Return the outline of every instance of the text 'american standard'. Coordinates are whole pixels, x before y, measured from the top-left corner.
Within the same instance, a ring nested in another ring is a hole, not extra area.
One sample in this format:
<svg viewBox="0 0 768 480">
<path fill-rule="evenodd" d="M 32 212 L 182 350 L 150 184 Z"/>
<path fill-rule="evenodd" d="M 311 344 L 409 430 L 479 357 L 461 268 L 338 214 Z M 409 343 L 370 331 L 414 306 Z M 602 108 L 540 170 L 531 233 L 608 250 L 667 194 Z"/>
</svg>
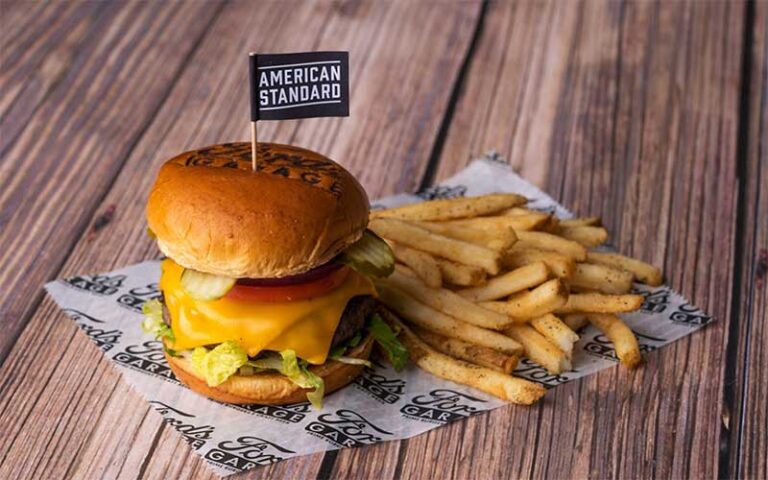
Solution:
<svg viewBox="0 0 768 480">
<path fill-rule="evenodd" d="M 285 54 L 250 54 L 251 120 L 275 120 L 317 117 L 349 116 L 349 77 L 348 52 L 308 52 Z"/>
</svg>

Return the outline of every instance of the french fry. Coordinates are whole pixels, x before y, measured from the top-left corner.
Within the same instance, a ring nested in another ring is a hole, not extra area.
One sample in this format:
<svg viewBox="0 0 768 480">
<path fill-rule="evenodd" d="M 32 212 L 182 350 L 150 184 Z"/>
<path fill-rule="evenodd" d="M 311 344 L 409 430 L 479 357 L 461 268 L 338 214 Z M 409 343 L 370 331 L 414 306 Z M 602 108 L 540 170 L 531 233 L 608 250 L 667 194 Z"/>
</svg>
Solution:
<svg viewBox="0 0 768 480">
<path fill-rule="evenodd" d="M 440 258 L 435 258 L 438 266 L 441 272 L 443 281 L 452 285 L 461 286 L 474 286 L 482 284 L 486 281 L 487 273 L 482 268 L 458 263 Z"/>
<path fill-rule="evenodd" d="M 528 200 L 521 195 L 513 194 L 490 194 L 477 197 L 472 197 L 435 200 L 407 205 L 390 209 L 371 211 L 371 218 L 397 218 L 407 220 L 436 221 L 470 217 L 490 214 L 519 205 L 525 204 Z"/>
<path fill-rule="evenodd" d="M 579 336 L 557 317 L 551 313 L 543 316 L 530 320 L 530 325 L 538 332 L 561 350 L 570 358 L 573 350 L 573 344 L 578 341 Z"/>
<path fill-rule="evenodd" d="M 435 226 L 450 230 L 472 229 L 482 231 L 494 236 L 500 232 L 505 232 L 511 229 L 516 229 L 516 217 L 512 216 L 488 216 L 486 217 L 475 217 L 463 219 L 440 222 L 432 222 Z"/>
<path fill-rule="evenodd" d="M 575 332 L 578 332 L 589 324 L 586 314 L 580 313 L 573 313 L 559 316 L 562 320 L 569 328 Z"/>
<path fill-rule="evenodd" d="M 558 279 L 553 279 L 544 283 L 531 291 L 518 293 L 506 301 L 492 301 L 479 303 L 480 306 L 508 315 L 519 322 L 523 322 L 527 319 L 535 318 L 553 312 L 567 303 L 568 295 L 567 289 L 562 281 Z"/>
<path fill-rule="evenodd" d="M 414 326 L 412 329 L 418 336 L 423 341 L 440 352 L 456 358 L 508 374 L 511 374 L 517 365 L 519 357 L 502 353 L 492 349 L 455 339 Z"/>
<path fill-rule="evenodd" d="M 408 350 L 410 358 L 422 369 L 438 377 L 472 387 L 511 402 L 526 405 L 533 404 L 546 393 L 546 389 L 538 384 L 490 369 L 452 358 L 438 352 L 420 339 L 394 315 L 388 312 L 384 312 L 385 319 L 395 331 L 399 331 L 399 337 Z"/>
<path fill-rule="evenodd" d="M 432 201 L 372 213 L 369 228 L 392 243 L 399 264 L 389 278 L 375 281 L 381 300 L 411 324 L 411 329 L 387 312 L 388 321 L 402 330 L 401 337 L 414 346 L 413 359 L 428 372 L 503 396 L 533 402 L 532 393 L 519 394 L 517 380 L 509 375 L 522 353 L 555 375 L 570 369 L 574 345 L 578 340 L 577 332 L 591 322 L 613 342 L 621 363 L 633 367 L 642 361 L 634 333 L 614 314 L 640 309 L 643 296 L 630 294 L 633 280 L 659 286 L 662 280 L 660 270 L 643 262 L 617 254 L 587 251 L 606 242 L 608 235 L 598 216 L 560 220 L 552 214 L 523 208 L 525 200 L 522 196 L 501 194 L 480 197 Z M 488 373 L 500 376 L 488 383 Z M 441 288 L 442 284 L 452 285 L 452 290 Z M 499 275 L 502 267 L 509 271 Z"/>
<path fill-rule="evenodd" d="M 500 226 L 494 230 L 462 226 L 452 224 L 455 222 L 464 222 L 468 220 L 458 220 L 460 221 L 438 222 L 420 222 L 415 224 L 432 232 L 456 239 L 480 245 L 494 250 L 501 251 L 507 250 L 517 241 L 517 237 L 513 229 L 505 226 Z"/>
<path fill-rule="evenodd" d="M 420 250 L 464 264 L 481 267 L 491 274 L 499 273 L 500 253 L 490 249 L 466 242 L 439 235 L 407 222 L 392 218 L 373 219 L 369 224 L 369 228 L 382 237 Z"/>
<path fill-rule="evenodd" d="M 556 309 L 555 313 L 560 314 L 579 313 L 577 312 L 589 313 L 593 312 L 602 313 L 608 313 L 631 312 L 639 309 L 643 302 L 643 297 L 640 295 L 627 294 L 621 295 L 610 295 L 595 293 L 585 293 L 583 294 L 570 294 L 565 305 Z"/>
<path fill-rule="evenodd" d="M 510 223 L 516 231 L 525 231 L 542 230 L 548 227 L 551 220 L 551 216 L 544 214 L 533 214 L 531 215 L 520 215 L 510 216 Z"/>
<path fill-rule="evenodd" d="M 475 302 L 493 300 L 508 296 L 514 293 L 539 285 L 548 279 L 549 273 L 545 264 L 541 262 L 537 262 L 519 268 L 493 278 L 483 285 L 466 289 L 460 290 L 456 293 L 467 299 Z"/>
<path fill-rule="evenodd" d="M 520 207 L 514 207 L 501 213 L 504 215 L 517 217 L 519 222 L 516 230 L 522 230 L 526 231 L 537 230 L 554 233 L 559 226 L 559 219 L 551 213 L 543 212 Z"/>
<path fill-rule="evenodd" d="M 576 286 L 570 283 L 569 288 L 569 292 L 572 294 L 594 293 L 603 293 L 599 291 L 591 288 L 587 288 Z"/>
<path fill-rule="evenodd" d="M 550 215 L 549 220 L 540 227 L 540 231 L 555 234 L 557 233 L 560 227 L 560 219 L 553 215 Z"/>
<path fill-rule="evenodd" d="M 377 283 L 377 289 L 381 299 L 385 304 L 407 320 L 423 328 L 457 339 L 480 345 L 512 355 L 518 355 L 522 353 L 522 346 L 512 339 L 498 332 L 486 329 L 458 320 L 414 299 L 400 290 L 382 283 Z"/>
<path fill-rule="evenodd" d="M 623 294 L 631 292 L 633 275 L 629 272 L 604 265 L 585 263 L 579 263 L 575 265 L 575 270 L 570 279 L 570 283 L 572 287 L 591 290 L 608 294 Z"/>
<path fill-rule="evenodd" d="M 518 231 L 518 244 L 520 248 L 534 248 L 558 252 L 566 255 L 576 261 L 580 262 L 585 260 L 587 255 L 587 251 L 585 247 L 577 242 L 559 237 L 555 235 L 543 232 L 536 232 Z"/>
<path fill-rule="evenodd" d="M 549 213 L 543 212 L 537 210 L 533 210 L 525 207 L 517 206 L 519 207 L 513 207 L 505 210 L 501 212 L 502 215 L 515 216 L 537 215 L 546 216 L 550 215 Z"/>
<path fill-rule="evenodd" d="M 586 247 L 591 248 L 602 245 L 608 239 L 608 234 L 605 228 L 597 226 L 575 226 L 577 227 L 560 228 L 557 233 L 564 238 L 575 241 Z"/>
<path fill-rule="evenodd" d="M 520 324 L 522 325 L 514 325 L 505 330 L 505 333 L 522 344 L 525 350 L 525 356 L 529 358 L 543 367 L 549 372 L 553 374 L 558 374 L 573 369 L 570 360 L 565 353 L 549 341 L 532 327 L 528 325 Z"/>
<path fill-rule="evenodd" d="M 642 362 L 642 358 L 637 340 L 633 332 L 618 316 L 611 314 L 589 313 L 585 317 L 609 338 L 614 345 L 617 356 L 622 364 L 630 368 L 635 368 Z"/>
<path fill-rule="evenodd" d="M 532 404 L 545 393 L 540 385 L 510 376 L 522 354 L 555 375 L 570 370 L 574 347 L 579 338 L 577 331 L 592 323 L 612 341 L 621 363 L 635 368 L 642 360 L 635 335 L 614 313 L 634 311 L 642 306 L 643 296 L 630 294 L 634 280 L 657 286 L 663 281 L 660 269 L 620 254 L 587 251 L 604 243 L 609 236 L 599 217 L 560 219 L 552 213 L 524 208 L 526 198 L 511 193 L 431 201 L 371 213 L 369 228 L 392 244 L 398 264 L 390 278 L 375 280 L 380 300 L 390 308 L 381 314 L 393 326 L 419 367 L 433 374 L 520 403 Z"/>
<path fill-rule="evenodd" d="M 439 288 L 442 284 L 442 275 L 435 259 L 427 253 L 412 248 L 397 244 L 391 244 L 392 250 L 396 259 L 406 265 L 420 278 L 429 286 L 433 288 Z"/>
<path fill-rule="evenodd" d="M 575 266 L 575 262 L 568 256 L 560 253 L 532 248 L 521 247 L 515 245 L 502 255 L 502 265 L 506 268 L 514 269 L 537 262 L 541 262 L 545 263 L 551 273 L 560 278 L 569 278 L 573 273 Z"/>
<path fill-rule="evenodd" d="M 409 267 L 408 266 L 404 264 L 396 263 L 394 268 L 398 269 L 401 273 L 410 277 L 418 278 L 417 274 Z"/>
<path fill-rule="evenodd" d="M 587 217 L 568 219 L 560 219 L 560 228 L 568 228 L 582 226 L 601 226 L 601 218 L 595 216 L 591 217 Z"/>
<path fill-rule="evenodd" d="M 397 266 L 392 275 L 386 279 L 377 280 L 377 283 L 391 286 L 404 292 L 419 301 L 439 311 L 462 321 L 484 328 L 501 330 L 514 322 L 505 315 L 483 308 L 452 291 L 445 289 L 434 289 L 427 286 L 417 278 L 406 276 Z"/>
<path fill-rule="evenodd" d="M 528 231 L 540 229 L 549 222 L 550 216 L 546 214 L 538 212 L 532 212 L 528 214 L 507 214 L 503 211 L 501 215 L 493 217 L 482 217 L 463 220 L 456 220 L 449 222 L 455 225 L 463 225 L 458 222 L 466 222 L 464 226 L 474 224 L 475 228 L 484 228 L 488 229 L 493 228 L 494 225 L 499 226 L 503 225 L 508 228 L 512 228 L 517 231 Z"/>
<path fill-rule="evenodd" d="M 616 253 L 600 252 L 589 252 L 587 255 L 587 262 L 592 263 L 599 264 L 625 270 L 631 272 L 637 281 L 653 286 L 659 286 L 662 282 L 662 275 L 661 270 L 653 266 L 642 261 L 621 255 Z"/>
</svg>

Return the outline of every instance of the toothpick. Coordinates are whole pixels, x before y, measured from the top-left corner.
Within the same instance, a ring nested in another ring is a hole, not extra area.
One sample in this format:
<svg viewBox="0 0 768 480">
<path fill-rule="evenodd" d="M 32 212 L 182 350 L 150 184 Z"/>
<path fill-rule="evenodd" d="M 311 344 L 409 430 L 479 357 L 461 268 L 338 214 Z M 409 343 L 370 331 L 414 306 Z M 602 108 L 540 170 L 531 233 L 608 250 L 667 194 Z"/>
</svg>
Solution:
<svg viewBox="0 0 768 480">
<path fill-rule="evenodd" d="M 257 122 L 252 120 L 251 125 L 252 149 L 252 169 L 255 173 L 258 169 L 258 165 L 257 134 Z"/>
</svg>

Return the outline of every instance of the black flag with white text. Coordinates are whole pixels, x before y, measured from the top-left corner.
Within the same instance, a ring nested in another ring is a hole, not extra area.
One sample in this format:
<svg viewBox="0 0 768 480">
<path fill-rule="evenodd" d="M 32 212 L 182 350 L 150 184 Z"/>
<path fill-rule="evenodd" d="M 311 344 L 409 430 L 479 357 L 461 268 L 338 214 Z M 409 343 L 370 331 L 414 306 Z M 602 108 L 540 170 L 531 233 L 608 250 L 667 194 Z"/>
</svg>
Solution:
<svg viewBox="0 0 768 480">
<path fill-rule="evenodd" d="M 285 54 L 250 54 L 251 114 L 251 121 L 293 119 L 314 117 L 349 116 L 349 79 L 348 52 L 308 52 Z"/>
</svg>

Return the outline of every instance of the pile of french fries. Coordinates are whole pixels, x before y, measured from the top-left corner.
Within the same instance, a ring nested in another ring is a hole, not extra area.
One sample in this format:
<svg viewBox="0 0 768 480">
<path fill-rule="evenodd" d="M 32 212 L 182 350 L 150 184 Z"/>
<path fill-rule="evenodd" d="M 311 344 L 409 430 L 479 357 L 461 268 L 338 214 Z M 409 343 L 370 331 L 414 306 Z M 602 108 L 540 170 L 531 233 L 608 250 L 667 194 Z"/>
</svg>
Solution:
<svg viewBox="0 0 768 480">
<path fill-rule="evenodd" d="M 511 375 L 521 357 L 526 357 L 555 375 L 571 370 L 574 344 L 579 338 L 578 332 L 591 323 L 613 342 L 619 362 L 633 369 L 643 361 L 634 334 L 616 314 L 640 309 L 644 297 L 630 293 L 634 281 L 656 286 L 663 281 L 660 269 L 621 254 L 593 251 L 607 240 L 608 234 L 598 217 L 559 219 L 552 214 L 525 208 L 527 198 L 514 194 L 493 194 L 478 197 L 436 200 L 372 212 L 369 227 L 391 245 L 397 262 L 393 275 L 376 283 L 381 300 L 389 307 L 386 318 L 399 334 L 414 361 L 423 369 L 439 377 L 474 387 L 515 403 L 532 404 L 545 394 L 543 386 Z"/>
</svg>

